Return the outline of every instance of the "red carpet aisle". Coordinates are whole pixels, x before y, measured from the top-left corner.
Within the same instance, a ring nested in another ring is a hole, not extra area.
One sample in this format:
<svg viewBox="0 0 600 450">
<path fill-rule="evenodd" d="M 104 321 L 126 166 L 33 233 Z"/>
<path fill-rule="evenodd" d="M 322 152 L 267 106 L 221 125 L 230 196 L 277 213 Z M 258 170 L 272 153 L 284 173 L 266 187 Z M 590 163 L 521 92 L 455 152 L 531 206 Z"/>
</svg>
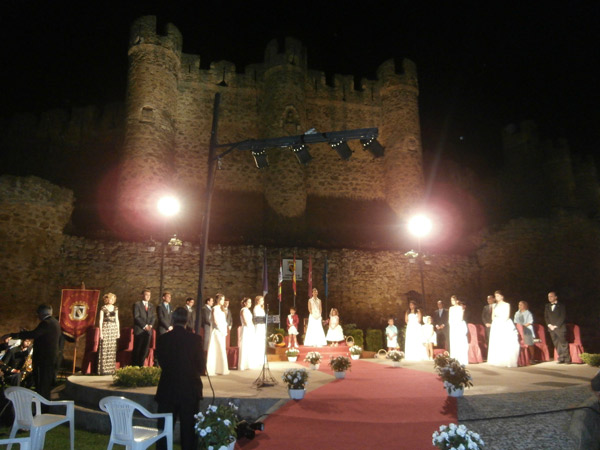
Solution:
<svg viewBox="0 0 600 450">
<path fill-rule="evenodd" d="M 431 435 L 440 425 L 457 421 L 456 399 L 448 399 L 439 379 L 433 374 L 359 360 L 353 362 L 352 368 L 344 380 L 336 380 L 309 393 L 300 401 L 291 401 L 267 418 L 265 422 L 265 431 L 258 433 L 253 441 L 239 441 L 239 447 L 245 450 L 257 448 L 303 450 L 361 449 L 432 449 Z M 330 370 L 326 362 L 320 366 L 326 371 Z"/>
</svg>

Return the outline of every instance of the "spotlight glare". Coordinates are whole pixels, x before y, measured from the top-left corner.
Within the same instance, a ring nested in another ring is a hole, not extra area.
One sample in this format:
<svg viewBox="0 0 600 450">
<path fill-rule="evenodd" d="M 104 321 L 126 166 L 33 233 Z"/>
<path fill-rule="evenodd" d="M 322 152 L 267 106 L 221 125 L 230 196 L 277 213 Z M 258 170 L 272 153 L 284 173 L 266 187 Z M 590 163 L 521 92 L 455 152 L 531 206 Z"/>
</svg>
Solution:
<svg viewBox="0 0 600 450">
<path fill-rule="evenodd" d="M 164 196 L 159 199 L 157 203 L 157 207 L 159 212 L 164 216 L 169 217 L 176 215 L 180 210 L 180 202 L 176 197 L 172 196 Z"/>
<path fill-rule="evenodd" d="M 333 141 L 329 142 L 329 144 L 338 154 L 342 160 L 348 160 L 351 156 L 353 152 L 352 151 L 349 147 L 346 141 L 340 140 L 338 141 Z"/>
<path fill-rule="evenodd" d="M 299 163 L 305 165 L 309 163 L 312 159 L 312 157 L 310 154 L 306 145 L 302 143 L 303 144 L 295 144 L 292 146 L 292 150 L 295 155 L 297 158 Z"/>
<path fill-rule="evenodd" d="M 408 228 L 411 234 L 420 238 L 425 236 L 429 234 L 432 228 L 432 223 L 430 219 L 424 215 L 416 215 L 409 220 L 408 224 Z"/>
<path fill-rule="evenodd" d="M 372 136 L 366 139 L 360 139 L 361 144 L 362 144 L 364 149 L 370 151 L 375 158 L 383 157 L 384 153 L 384 149 L 382 145 L 377 141 L 375 137 Z"/>
<path fill-rule="evenodd" d="M 267 168 L 269 165 L 266 149 L 256 151 L 252 151 L 252 155 L 254 159 L 257 168 L 260 169 Z"/>
</svg>

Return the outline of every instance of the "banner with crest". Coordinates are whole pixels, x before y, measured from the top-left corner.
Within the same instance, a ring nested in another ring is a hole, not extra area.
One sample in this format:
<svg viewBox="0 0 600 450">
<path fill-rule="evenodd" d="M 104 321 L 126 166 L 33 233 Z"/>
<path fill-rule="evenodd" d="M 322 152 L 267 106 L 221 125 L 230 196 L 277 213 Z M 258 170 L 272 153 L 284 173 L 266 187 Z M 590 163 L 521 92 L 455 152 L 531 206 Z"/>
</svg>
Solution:
<svg viewBox="0 0 600 450">
<path fill-rule="evenodd" d="M 90 289 L 62 289 L 61 296 L 60 325 L 64 334 L 76 339 L 85 333 L 89 327 L 95 325 L 96 314 L 100 294 L 100 290 Z"/>
</svg>

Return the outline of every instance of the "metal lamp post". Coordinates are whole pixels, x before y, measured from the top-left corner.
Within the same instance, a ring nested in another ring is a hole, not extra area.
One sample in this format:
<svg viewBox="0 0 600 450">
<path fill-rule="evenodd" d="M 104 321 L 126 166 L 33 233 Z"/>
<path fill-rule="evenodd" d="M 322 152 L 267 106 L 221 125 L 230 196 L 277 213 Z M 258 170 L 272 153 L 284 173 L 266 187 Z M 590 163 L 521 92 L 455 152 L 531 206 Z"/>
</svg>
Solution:
<svg viewBox="0 0 600 450">
<path fill-rule="evenodd" d="M 160 198 L 157 203 L 157 209 L 163 218 L 163 238 L 161 242 L 160 277 L 159 297 L 162 296 L 164 281 L 164 262 L 166 247 L 168 243 L 166 236 L 166 224 L 168 220 L 178 214 L 180 210 L 180 202 L 176 197 L 168 195 Z"/>
</svg>

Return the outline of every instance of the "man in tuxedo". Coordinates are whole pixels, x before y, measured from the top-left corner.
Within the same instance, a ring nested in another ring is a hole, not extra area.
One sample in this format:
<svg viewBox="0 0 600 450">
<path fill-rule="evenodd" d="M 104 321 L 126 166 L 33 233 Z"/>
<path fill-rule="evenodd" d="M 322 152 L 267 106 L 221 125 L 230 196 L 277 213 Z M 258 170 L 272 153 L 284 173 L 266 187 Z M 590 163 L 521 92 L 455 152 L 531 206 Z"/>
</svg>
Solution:
<svg viewBox="0 0 600 450">
<path fill-rule="evenodd" d="M 161 375 L 157 389 L 155 399 L 158 404 L 158 413 L 173 412 L 173 426 L 178 417 L 180 422 L 181 450 L 196 450 L 197 438 L 194 428 L 195 422 L 194 415 L 199 409 L 199 401 L 203 399 L 201 375 L 205 370 L 205 363 L 201 336 L 185 331 L 189 312 L 186 307 L 179 307 L 173 313 L 173 330 L 158 337 L 156 349 L 157 358 L 162 369 Z M 161 439 L 157 444 L 157 450 L 167 449 L 165 439 Z"/>
<path fill-rule="evenodd" d="M 486 342 L 489 346 L 489 339 L 492 319 L 493 317 L 493 307 L 495 303 L 495 299 L 494 295 L 487 295 L 487 305 L 483 307 L 482 316 L 482 322 L 485 326 Z"/>
<path fill-rule="evenodd" d="M 195 332 L 195 311 L 194 309 L 195 299 L 189 296 L 186 300 L 186 306 L 185 306 L 188 312 L 188 319 L 186 325 L 186 330 L 191 332 Z"/>
<path fill-rule="evenodd" d="M 445 349 L 449 351 L 449 341 L 448 310 L 444 308 L 442 300 L 437 300 L 437 308 L 431 315 L 432 320 L 437 336 L 437 346 Z"/>
<path fill-rule="evenodd" d="M 55 364 L 58 357 L 61 330 L 59 322 L 52 315 L 53 310 L 52 306 L 43 304 L 37 308 L 37 314 L 40 322 L 34 330 L 14 333 L 11 336 L 16 339 L 34 339 L 32 361 L 33 375 L 36 391 L 45 398 L 50 400 L 52 384 L 55 376 Z"/>
<path fill-rule="evenodd" d="M 207 352 L 211 334 L 212 332 L 212 308 L 214 304 L 214 300 L 212 297 L 206 299 L 201 311 L 201 321 L 202 327 L 204 331 L 204 351 Z"/>
<path fill-rule="evenodd" d="M 151 292 L 148 288 L 142 291 L 142 299 L 134 304 L 133 310 L 134 324 L 134 345 L 132 355 L 132 365 L 142 367 L 148 354 L 151 339 L 156 318 L 155 310 L 153 306 L 150 302 Z"/>
<path fill-rule="evenodd" d="M 570 364 L 571 362 L 569 347 L 566 336 L 566 310 L 564 306 L 558 303 L 558 298 L 555 292 L 549 292 L 548 295 L 549 304 L 546 305 L 544 314 L 548 329 L 554 346 L 558 354 L 558 364 Z"/>
<path fill-rule="evenodd" d="M 171 302 L 171 294 L 168 290 L 163 293 L 161 304 L 157 307 L 158 325 L 157 329 L 160 336 L 161 335 L 173 329 L 172 322 L 172 312 L 170 304 Z"/>
</svg>

